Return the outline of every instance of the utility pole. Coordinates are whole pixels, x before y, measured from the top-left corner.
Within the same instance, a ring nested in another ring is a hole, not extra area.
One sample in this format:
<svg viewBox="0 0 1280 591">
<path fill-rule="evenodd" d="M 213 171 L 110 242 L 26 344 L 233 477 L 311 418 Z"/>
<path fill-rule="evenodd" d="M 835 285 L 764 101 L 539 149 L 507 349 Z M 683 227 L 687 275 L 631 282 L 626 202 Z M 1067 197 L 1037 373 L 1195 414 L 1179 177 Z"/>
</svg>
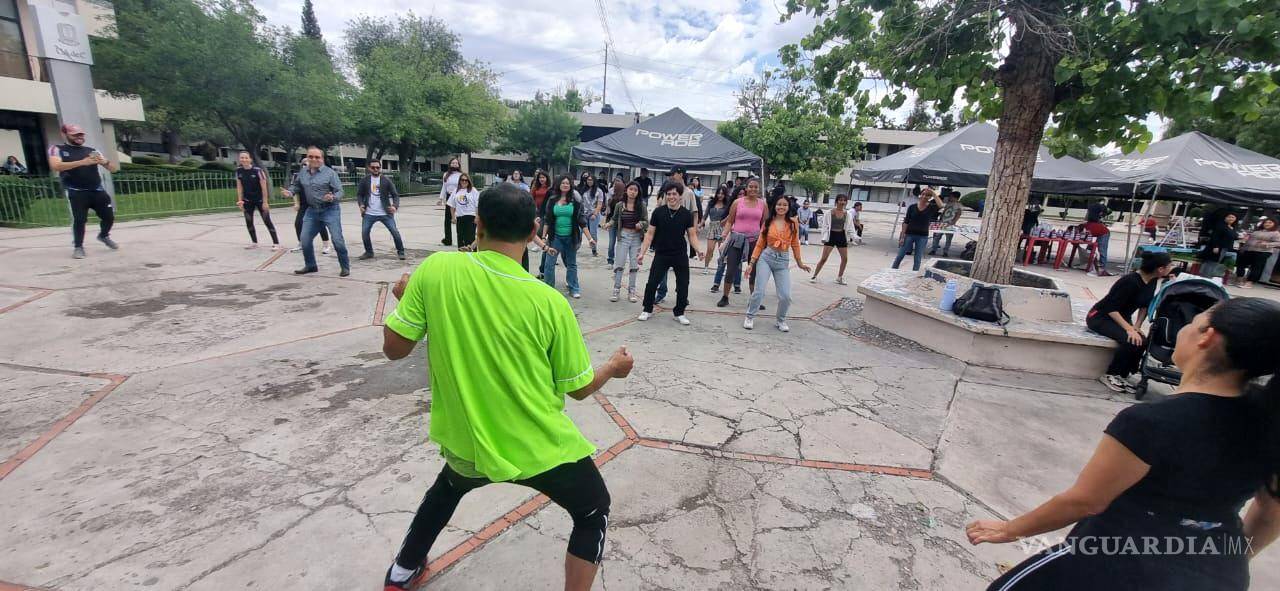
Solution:
<svg viewBox="0 0 1280 591">
<path fill-rule="evenodd" d="M 607 84 L 608 62 L 608 44 L 606 43 L 604 50 L 604 72 L 602 98 L 602 107 L 607 104 Z"/>
</svg>

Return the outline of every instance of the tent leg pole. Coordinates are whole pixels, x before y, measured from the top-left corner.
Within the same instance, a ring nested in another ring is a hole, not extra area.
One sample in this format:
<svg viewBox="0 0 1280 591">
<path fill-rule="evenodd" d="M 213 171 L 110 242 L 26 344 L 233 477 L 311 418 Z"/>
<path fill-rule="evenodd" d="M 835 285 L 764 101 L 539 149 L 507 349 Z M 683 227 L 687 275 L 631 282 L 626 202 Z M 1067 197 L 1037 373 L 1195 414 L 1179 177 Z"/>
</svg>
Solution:
<svg viewBox="0 0 1280 591">
<path fill-rule="evenodd" d="M 1135 184 L 1133 199 L 1131 202 L 1130 217 L 1126 239 L 1126 249 L 1127 253 L 1126 270 L 1129 269 L 1136 254 L 1136 248 L 1132 247 L 1133 236 L 1132 231 L 1134 225 L 1133 220 L 1134 205 L 1136 205 L 1137 185 Z M 1152 213 L 1155 201 L 1155 195 L 1153 194 L 1151 199 L 1147 200 L 1143 208 L 1143 218 L 1149 217 Z"/>
<path fill-rule="evenodd" d="M 902 213 L 902 203 L 905 202 L 908 190 L 906 186 L 904 185 L 899 204 L 895 207 L 895 219 L 892 227 L 890 237 L 892 241 L 897 235 L 899 224 L 899 219 L 901 219 Z"/>
</svg>

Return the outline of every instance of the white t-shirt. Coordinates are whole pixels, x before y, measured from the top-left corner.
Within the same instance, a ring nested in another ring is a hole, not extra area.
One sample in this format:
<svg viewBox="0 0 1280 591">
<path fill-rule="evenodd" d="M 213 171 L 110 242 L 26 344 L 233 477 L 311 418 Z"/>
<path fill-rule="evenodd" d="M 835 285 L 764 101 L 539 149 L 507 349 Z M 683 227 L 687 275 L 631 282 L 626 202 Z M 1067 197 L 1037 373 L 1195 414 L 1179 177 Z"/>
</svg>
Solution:
<svg viewBox="0 0 1280 591">
<path fill-rule="evenodd" d="M 469 190 L 458 190 L 449 199 L 447 205 L 455 209 L 455 217 L 470 216 L 476 215 L 479 197 L 479 192 L 473 188 Z"/>
<path fill-rule="evenodd" d="M 370 192 L 368 202 L 365 213 L 369 215 L 377 216 L 388 215 L 383 206 L 380 193 L 381 185 L 380 181 L 381 177 L 370 177 Z"/>
</svg>

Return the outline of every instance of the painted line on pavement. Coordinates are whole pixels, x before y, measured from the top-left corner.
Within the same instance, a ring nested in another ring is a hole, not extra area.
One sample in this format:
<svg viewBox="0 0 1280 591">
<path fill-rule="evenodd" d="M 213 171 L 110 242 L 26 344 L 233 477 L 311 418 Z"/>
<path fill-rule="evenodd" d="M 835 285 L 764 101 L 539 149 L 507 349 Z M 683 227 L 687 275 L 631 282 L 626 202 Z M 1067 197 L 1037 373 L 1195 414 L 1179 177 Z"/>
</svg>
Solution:
<svg viewBox="0 0 1280 591">
<path fill-rule="evenodd" d="M 42 291 L 26 298 L 20 301 L 0 309 L 0 315 L 16 309 L 24 305 L 36 301 L 55 292 L 52 290 L 42 290 Z"/>
<path fill-rule="evenodd" d="M 20 285 L 6 284 L 0 283 L 0 287 L 14 289 L 28 290 L 33 291 L 37 291 L 50 290 L 51 288 L 36 287 L 30 286 Z"/>
<path fill-rule="evenodd" d="M 190 237 L 188 240 L 195 240 L 200 238 L 206 235 L 221 229 L 224 228 L 221 226 L 214 226 L 207 230 L 198 233 Z"/>
<path fill-rule="evenodd" d="M 622 415 L 602 393 L 597 392 L 593 396 L 596 402 L 601 406 L 614 422 L 623 432 L 627 440 L 636 441 L 640 439 L 637 433 L 626 418 Z"/>
<path fill-rule="evenodd" d="M 257 271 L 262 271 L 273 264 L 273 263 L 286 254 L 289 251 L 281 247 L 281 249 L 273 254 L 270 258 L 255 269 Z"/>
<path fill-rule="evenodd" d="M 71 412 L 55 423 L 35 440 L 26 446 L 0 465 L 0 480 L 2 480 L 37 453 L 46 445 L 68 428 L 126 380 L 128 376 L 105 374 L 78 374 L 87 377 L 91 377 L 109 380 L 111 382 L 98 390 Z"/>
<path fill-rule="evenodd" d="M 372 326 L 383 326 L 384 310 L 389 290 L 387 282 L 382 282 L 380 286 L 376 305 L 372 322 Z"/>
<path fill-rule="evenodd" d="M 740 452 L 725 451 L 714 448 L 657 439 L 641 438 L 636 443 L 641 446 L 659 449 L 664 449 L 713 457 L 765 463 L 791 465 L 812 468 L 854 472 L 872 473 L 931 480 L 933 475 L 932 470 L 915 468 L 802 459 Z"/>
<path fill-rule="evenodd" d="M 822 315 L 838 308 L 842 302 L 843 302 L 844 298 L 842 298 L 833 302 L 827 306 L 819 310 L 808 318 L 815 321 Z"/>
<path fill-rule="evenodd" d="M 0 581 L 0 591 L 42 591 L 42 589 L 36 587 L 21 585 Z"/>
<path fill-rule="evenodd" d="M 593 329 L 583 333 L 583 337 L 590 336 L 627 325 L 636 321 L 635 317 L 601 327 Z"/>
</svg>

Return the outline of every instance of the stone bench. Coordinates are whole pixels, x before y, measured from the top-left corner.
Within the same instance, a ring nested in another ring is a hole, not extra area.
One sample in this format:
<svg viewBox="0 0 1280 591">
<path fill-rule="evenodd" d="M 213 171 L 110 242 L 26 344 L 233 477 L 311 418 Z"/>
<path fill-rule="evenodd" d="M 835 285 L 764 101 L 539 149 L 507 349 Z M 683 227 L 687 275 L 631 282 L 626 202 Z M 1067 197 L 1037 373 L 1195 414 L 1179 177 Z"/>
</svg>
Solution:
<svg viewBox="0 0 1280 591">
<path fill-rule="evenodd" d="M 944 282 L 951 274 L 931 269 L 921 272 L 887 269 L 874 274 L 858 286 L 858 291 L 866 297 L 862 318 L 869 324 L 970 364 L 1044 374 L 1092 378 L 1104 374 L 1115 347 L 1114 341 L 1086 330 L 1084 318 L 1091 303 L 1060 300 L 1054 289 L 1001 286 L 1011 320 L 1006 326 L 961 317 L 938 308 Z M 1043 320 L 1045 316 L 1058 316 L 1064 303 L 1070 310 L 1070 321 Z M 1049 314 L 1037 313 L 1039 299 L 1058 311 Z M 968 285 L 967 278 L 956 295 L 962 294 Z M 1020 307 L 1024 314 L 1014 315 L 1015 309 Z"/>
</svg>

